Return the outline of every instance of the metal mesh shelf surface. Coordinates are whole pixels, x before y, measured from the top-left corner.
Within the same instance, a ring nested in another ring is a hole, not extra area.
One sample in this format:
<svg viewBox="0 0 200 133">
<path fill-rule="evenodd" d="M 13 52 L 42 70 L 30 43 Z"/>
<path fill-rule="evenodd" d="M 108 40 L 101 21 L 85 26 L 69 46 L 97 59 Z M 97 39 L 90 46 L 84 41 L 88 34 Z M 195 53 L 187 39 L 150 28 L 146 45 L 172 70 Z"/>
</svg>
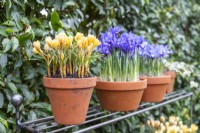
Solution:
<svg viewBox="0 0 200 133">
<path fill-rule="evenodd" d="M 184 91 L 174 92 L 170 94 L 167 94 L 162 102 L 156 103 L 141 103 L 140 107 L 137 110 L 128 112 L 111 112 L 101 109 L 101 107 L 100 106 L 96 106 L 90 107 L 87 114 L 87 118 L 85 122 L 79 125 L 60 125 L 55 122 L 53 116 L 48 117 L 35 120 L 24 122 L 17 121 L 17 126 L 31 132 L 38 133 L 57 133 L 70 132 L 81 133 L 90 131 L 99 128 L 130 117 L 148 111 L 158 108 L 159 108 L 167 104 L 172 103 L 176 101 L 190 97 L 191 106 L 190 107 L 190 116 L 192 116 L 192 97 L 193 93 L 188 93 Z"/>
</svg>

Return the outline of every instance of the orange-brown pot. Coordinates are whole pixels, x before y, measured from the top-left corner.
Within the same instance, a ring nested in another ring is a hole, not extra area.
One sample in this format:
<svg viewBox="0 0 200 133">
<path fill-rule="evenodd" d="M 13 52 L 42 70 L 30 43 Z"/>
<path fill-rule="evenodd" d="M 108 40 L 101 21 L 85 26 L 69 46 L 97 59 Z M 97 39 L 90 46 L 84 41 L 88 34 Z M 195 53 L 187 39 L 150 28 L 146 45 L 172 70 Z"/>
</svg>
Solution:
<svg viewBox="0 0 200 133">
<path fill-rule="evenodd" d="M 60 124 L 66 125 L 70 125 L 79 124 L 85 121 L 90 100 L 92 94 L 93 88 L 96 84 L 96 79 L 95 77 L 89 78 L 61 78 L 52 78 L 44 77 L 43 80 L 45 88 L 47 89 L 48 95 L 52 109 L 55 121 Z"/>
<path fill-rule="evenodd" d="M 112 111 L 128 111 L 133 110 L 138 108 L 142 97 L 143 92 L 147 85 L 147 80 L 145 79 L 141 79 L 140 81 L 134 82 L 111 82 L 97 81 L 96 87 L 96 92 L 99 99 L 100 104 L 102 108 Z"/>
<path fill-rule="evenodd" d="M 172 93 L 174 89 L 174 85 L 176 76 L 176 71 L 165 71 L 164 74 L 166 75 L 170 75 L 171 77 L 171 81 L 168 87 L 167 92 L 168 93 Z"/>
<path fill-rule="evenodd" d="M 165 76 L 153 77 L 146 77 L 147 79 L 147 87 L 144 92 L 142 98 L 142 102 L 158 102 L 162 101 L 166 93 L 166 91 L 171 80 L 171 77 L 168 75 L 163 75 Z"/>
</svg>

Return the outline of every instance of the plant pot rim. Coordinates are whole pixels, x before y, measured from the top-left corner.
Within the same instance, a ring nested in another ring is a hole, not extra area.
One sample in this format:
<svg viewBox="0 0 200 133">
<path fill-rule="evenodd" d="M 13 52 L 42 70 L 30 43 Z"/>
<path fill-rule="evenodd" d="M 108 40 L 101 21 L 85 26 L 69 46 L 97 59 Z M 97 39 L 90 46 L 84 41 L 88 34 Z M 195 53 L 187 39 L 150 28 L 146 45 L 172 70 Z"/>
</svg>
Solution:
<svg viewBox="0 0 200 133">
<path fill-rule="evenodd" d="M 164 75 L 160 76 L 154 76 L 150 77 L 148 76 L 146 77 L 147 81 L 148 86 L 149 85 L 153 84 L 151 85 L 160 84 L 167 84 L 171 82 L 171 75 Z"/>
<path fill-rule="evenodd" d="M 175 78 L 176 76 L 176 71 L 174 70 L 170 70 L 168 71 L 164 71 L 164 74 L 167 75 L 171 75 L 171 78 Z"/>
<path fill-rule="evenodd" d="M 117 82 L 101 81 L 97 81 L 97 84 L 95 88 L 98 89 L 102 90 L 115 91 L 125 91 L 138 90 L 142 90 L 146 88 L 147 86 L 147 79 L 145 79 L 141 78 L 141 79 L 137 81 L 123 82 Z"/>
<path fill-rule="evenodd" d="M 93 88 L 96 84 L 97 77 L 81 78 L 55 78 L 47 77 L 43 77 L 43 83 L 45 88 L 50 89 L 84 89 Z"/>
</svg>

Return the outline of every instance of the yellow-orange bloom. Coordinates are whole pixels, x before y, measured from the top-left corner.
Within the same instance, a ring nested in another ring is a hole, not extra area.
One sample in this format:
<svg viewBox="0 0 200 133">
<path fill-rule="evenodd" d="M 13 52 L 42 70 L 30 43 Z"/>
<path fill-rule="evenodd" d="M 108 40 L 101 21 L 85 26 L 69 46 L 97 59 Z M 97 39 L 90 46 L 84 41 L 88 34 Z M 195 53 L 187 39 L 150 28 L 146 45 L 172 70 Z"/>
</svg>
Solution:
<svg viewBox="0 0 200 133">
<path fill-rule="evenodd" d="M 84 35 L 82 33 L 78 32 L 77 33 L 75 37 L 75 41 L 77 41 L 83 37 Z"/>
<path fill-rule="evenodd" d="M 73 36 L 67 36 L 65 37 L 66 45 L 67 47 L 71 47 L 73 40 Z"/>
<path fill-rule="evenodd" d="M 88 43 L 90 44 L 94 42 L 95 38 L 95 37 L 96 36 L 92 35 L 89 34 L 87 38 L 88 38 Z"/>
<path fill-rule="evenodd" d="M 100 43 L 101 42 L 97 39 L 95 39 L 93 43 L 93 45 L 94 43 L 93 48 L 97 47 Z"/>
<path fill-rule="evenodd" d="M 46 37 L 45 41 L 47 45 L 48 43 L 49 47 L 52 47 L 52 38 L 49 36 L 50 37 Z"/>
<path fill-rule="evenodd" d="M 190 129 L 191 127 L 192 132 L 196 132 L 198 130 L 198 126 L 194 125 L 196 124 L 191 124 Z"/>
<path fill-rule="evenodd" d="M 44 48 L 45 52 L 48 52 L 50 49 L 49 45 L 47 44 L 45 44 Z"/>
<path fill-rule="evenodd" d="M 82 50 L 82 44 L 81 40 L 78 40 L 77 43 L 79 51 L 81 48 Z"/>
<path fill-rule="evenodd" d="M 65 41 L 66 35 L 66 34 L 62 32 L 63 33 L 59 33 L 56 37 L 56 39 L 60 42 L 61 46 L 61 48 L 65 48 L 64 47 L 66 44 L 66 39 Z"/>
<path fill-rule="evenodd" d="M 34 42 L 33 41 L 33 45 L 39 52 L 41 48 L 40 47 L 40 42 L 38 41 Z"/>
<path fill-rule="evenodd" d="M 39 54 L 39 51 L 34 47 L 32 50 L 34 54 Z"/>
<path fill-rule="evenodd" d="M 58 45 L 59 47 L 60 43 L 57 39 L 55 39 L 52 41 L 52 45 L 55 50 L 58 50 Z"/>
</svg>

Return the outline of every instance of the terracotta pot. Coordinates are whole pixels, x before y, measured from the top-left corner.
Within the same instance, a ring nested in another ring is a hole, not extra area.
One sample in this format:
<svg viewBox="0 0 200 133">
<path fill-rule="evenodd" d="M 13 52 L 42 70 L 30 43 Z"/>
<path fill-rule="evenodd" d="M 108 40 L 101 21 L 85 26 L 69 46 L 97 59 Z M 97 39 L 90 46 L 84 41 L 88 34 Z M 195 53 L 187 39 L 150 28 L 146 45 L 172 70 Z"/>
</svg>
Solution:
<svg viewBox="0 0 200 133">
<path fill-rule="evenodd" d="M 48 95 L 52 109 L 55 121 L 60 124 L 66 125 L 70 125 L 79 124 L 85 121 L 91 96 L 92 94 L 93 88 L 96 84 L 96 78 L 79 78 L 75 79 L 71 78 L 50 78 L 44 77 L 43 79 L 44 85 L 47 89 Z"/>
<path fill-rule="evenodd" d="M 140 102 L 143 92 L 147 85 L 147 80 L 145 79 L 141 79 L 140 81 L 134 82 L 109 82 L 97 81 L 96 90 L 97 95 L 99 99 L 100 104 L 102 108 L 112 111 L 128 111 L 136 109 L 139 107 Z"/>
<path fill-rule="evenodd" d="M 147 87 L 144 92 L 142 98 L 142 102 L 158 102 L 162 101 L 166 93 L 166 91 L 171 80 L 171 77 L 168 75 L 163 75 L 165 76 L 153 77 L 146 77 L 147 79 Z"/>
<path fill-rule="evenodd" d="M 174 89 L 174 85 L 176 76 L 176 71 L 165 71 L 164 74 L 166 75 L 170 75 L 171 77 L 171 81 L 168 87 L 167 92 L 168 93 L 172 93 Z"/>
</svg>

